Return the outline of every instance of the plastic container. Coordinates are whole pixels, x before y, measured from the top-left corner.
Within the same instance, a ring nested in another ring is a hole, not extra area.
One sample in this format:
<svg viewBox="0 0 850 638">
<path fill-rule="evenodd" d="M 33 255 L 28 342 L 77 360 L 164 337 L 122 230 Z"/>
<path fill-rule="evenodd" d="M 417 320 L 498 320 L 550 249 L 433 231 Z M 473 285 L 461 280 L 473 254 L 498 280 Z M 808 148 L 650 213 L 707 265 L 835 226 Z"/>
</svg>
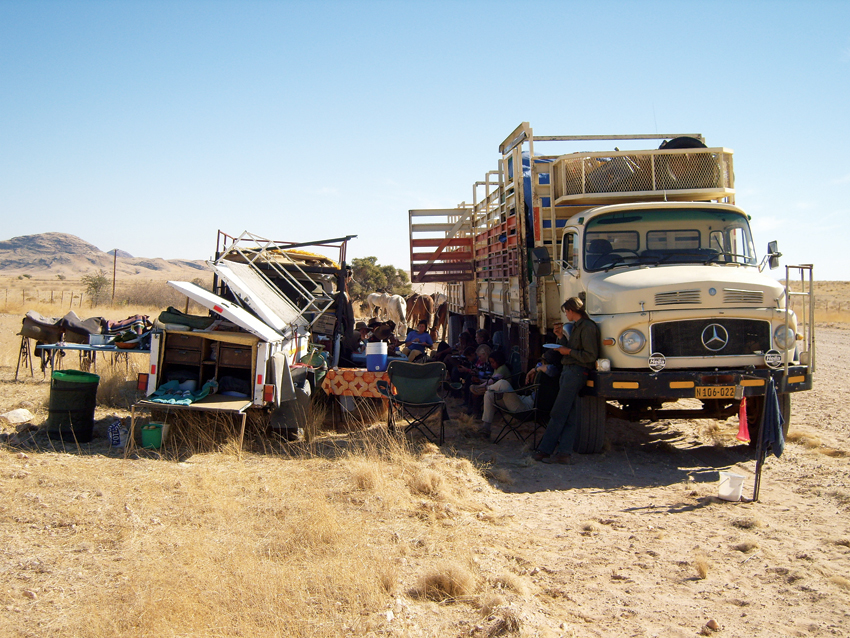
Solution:
<svg viewBox="0 0 850 638">
<path fill-rule="evenodd" d="M 744 481 L 746 477 L 731 472 L 719 471 L 720 480 L 718 497 L 724 500 L 736 502 L 741 500 Z"/>
<path fill-rule="evenodd" d="M 366 369 L 372 372 L 382 372 L 386 370 L 388 365 L 387 350 L 387 346 L 386 342 L 371 342 L 366 344 Z"/>
<path fill-rule="evenodd" d="M 157 449 L 161 448 L 163 439 L 163 430 L 164 424 L 162 423 L 151 422 L 147 425 L 142 427 L 141 433 L 142 447 L 149 449 Z"/>
<path fill-rule="evenodd" d="M 50 439 L 58 439 L 69 444 L 90 442 L 93 437 L 94 414 L 97 400 L 97 391 L 100 377 L 95 374 L 73 370 L 52 372 L 48 408 L 47 434 Z"/>
</svg>

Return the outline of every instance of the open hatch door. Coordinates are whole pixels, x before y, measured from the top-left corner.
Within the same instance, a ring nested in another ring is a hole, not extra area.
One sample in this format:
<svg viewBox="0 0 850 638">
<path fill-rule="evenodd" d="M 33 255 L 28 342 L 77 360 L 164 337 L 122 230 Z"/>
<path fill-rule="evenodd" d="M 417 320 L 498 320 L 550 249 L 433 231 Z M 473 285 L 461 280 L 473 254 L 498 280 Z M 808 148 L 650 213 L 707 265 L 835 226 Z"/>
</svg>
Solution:
<svg viewBox="0 0 850 638">
<path fill-rule="evenodd" d="M 168 281 L 167 283 L 194 301 L 218 314 L 252 334 L 267 342 L 276 342 L 284 339 L 282 334 L 244 309 L 229 301 L 190 282 L 176 281 Z"/>
</svg>

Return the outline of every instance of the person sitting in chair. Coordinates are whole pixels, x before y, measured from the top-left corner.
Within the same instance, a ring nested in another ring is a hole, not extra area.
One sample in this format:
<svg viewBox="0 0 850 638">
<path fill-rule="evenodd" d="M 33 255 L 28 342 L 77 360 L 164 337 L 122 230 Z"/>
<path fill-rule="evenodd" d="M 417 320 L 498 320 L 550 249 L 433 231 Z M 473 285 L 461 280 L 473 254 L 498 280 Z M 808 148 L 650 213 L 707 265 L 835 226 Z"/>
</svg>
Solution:
<svg viewBox="0 0 850 638">
<path fill-rule="evenodd" d="M 416 330 L 408 333 L 402 352 L 412 362 L 425 355 L 425 350 L 433 347 L 433 341 L 430 335 L 427 331 L 427 321 L 421 320 L 418 324 Z"/>
<path fill-rule="evenodd" d="M 512 412 L 518 412 L 531 409 L 534 405 L 535 393 L 524 395 L 517 394 L 508 379 L 500 379 L 488 386 L 484 395 L 484 402 L 482 424 L 478 431 L 479 436 L 486 439 L 490 438 L 493 420 L 495 416 L 497 402 Z M 525 378 L 525 384 L 530 386 L 537 378 L 540 373 L 556 379 L 560 373 L 559 363 L 561 355 L 548 349 L 537 366 L 529 370 Z"/>
</svg>

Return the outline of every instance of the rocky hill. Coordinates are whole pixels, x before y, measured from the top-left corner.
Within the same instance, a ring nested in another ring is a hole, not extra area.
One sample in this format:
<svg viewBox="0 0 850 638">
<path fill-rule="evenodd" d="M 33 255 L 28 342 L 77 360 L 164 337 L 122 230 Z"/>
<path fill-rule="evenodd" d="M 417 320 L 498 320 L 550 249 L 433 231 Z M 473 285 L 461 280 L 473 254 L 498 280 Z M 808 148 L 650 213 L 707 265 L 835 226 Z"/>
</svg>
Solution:
<svg viewBox="0 0 850 638">
<path fill-rule="evenodd" d="M 117 252 L 116 270 L 119 275 L 136 275 L 153 278 L 184 277 L 194 271 L 197 276 L 209 270 L 204 261 L 170 260 L 155 258 L 133 257 L 125 251 L 115 248 L 107 252 L 73 235 L 62 233 L 43 233 L 35 235 L 17 237 L 0 242 L 0 275 L 9 276 L 23 275 L 76 277 L 102 269 L 106 272 L 112 273 L 114 256 Z"/>
</svg>

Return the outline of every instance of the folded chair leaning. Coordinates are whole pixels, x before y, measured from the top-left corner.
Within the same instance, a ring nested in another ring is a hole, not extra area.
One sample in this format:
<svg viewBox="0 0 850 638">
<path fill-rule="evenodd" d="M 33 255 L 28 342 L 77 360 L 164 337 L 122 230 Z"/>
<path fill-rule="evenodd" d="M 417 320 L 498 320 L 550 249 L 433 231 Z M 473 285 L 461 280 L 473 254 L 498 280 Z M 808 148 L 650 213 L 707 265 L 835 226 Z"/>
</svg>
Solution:
<svg viewBox="0 0 850 638">
<path fill-rule="evenodd" d="M 388 427 L 393 432 L 397 427 L 397 421 L 402 421 L 405 434 L 415 429 L 428 439 L 442 445 L 444 441 L 445 433 L 444 420 L 448 418 L 445 402 L 439 393 L 446 376 L 446 366 L 440 362 L 436 362 L 421 364 L 402 361 L 392 361 L 387 368 L 388 381 L 379 380 L 376 384 L 382 395 L 389 400 Z M 427 423 L 428 419 L 436 413 L 439 419 L 438 432 L 435 433 Z"/>
</svg>

